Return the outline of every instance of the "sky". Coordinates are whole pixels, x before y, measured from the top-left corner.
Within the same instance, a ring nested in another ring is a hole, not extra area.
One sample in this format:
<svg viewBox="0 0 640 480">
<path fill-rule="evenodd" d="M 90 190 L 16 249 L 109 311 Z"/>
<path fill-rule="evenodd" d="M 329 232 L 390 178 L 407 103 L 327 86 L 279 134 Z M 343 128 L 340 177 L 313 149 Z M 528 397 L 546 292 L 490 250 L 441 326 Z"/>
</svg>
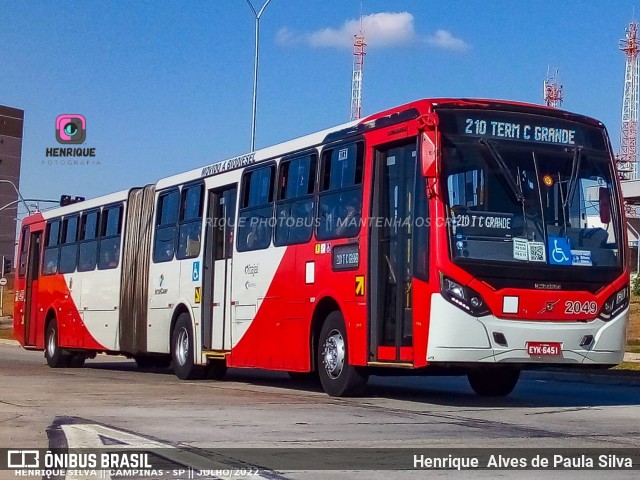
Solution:
<svg viewBox="0 0 640 480">
<path fill-rule="evenodd" d="M 3 2 L 0 35 L 0 104 L 25 110 L 22 168 L 20 190 L 26 198 L 57 199 L 63 194 L 93 197 L 154 182 L 161 178 L 250 151 L 255 17 L 245 0 L 49 1 L 26 0 L 19 2 Z M 386 1 L 364 0 L 361 4 L 368 47 L 364 67 L 362 111 L 364 116 L 418 99 L 433 97 L 479 97 L 542 103 L 543 82 L 549 67 L 559 69 L 559 81 L 565 90 L 563 108 L 600 119 L 608 127 L 615 150 L 619 141 L 625 58 L 617 48 L 634 11 L 633 1 L 585 1 L 442 0 Z M 359 28 L 360 0 L 272 0 L 262 15 L 260 26 L 260 55 L 256 147 L 261 148 L 349 121 L 350 108 L 353 34 Z M 88 123 L 84 148 L 95 148 L 96 159 L 81 165 L 67 165 L 45 156 L 46 149 L 60 147 L 55 136 L 55 118 L 62 114 L 82 114 Z M 252 0 L 257 11 L 264 0 Z"/>
</svg>

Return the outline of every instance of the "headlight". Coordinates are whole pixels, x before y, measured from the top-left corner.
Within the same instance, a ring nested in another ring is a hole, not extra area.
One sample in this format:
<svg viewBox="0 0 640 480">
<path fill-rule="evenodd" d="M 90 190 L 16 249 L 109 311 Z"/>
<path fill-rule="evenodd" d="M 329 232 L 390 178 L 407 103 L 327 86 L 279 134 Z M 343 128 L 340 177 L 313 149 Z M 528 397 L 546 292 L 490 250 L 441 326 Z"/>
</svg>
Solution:
<svg viewBox="0 0 640 480">
<path fill-rule="evenodd" d="M 474 316 L 482 316 L 490 313 L 489 309 L 480 295 L 471 288 L 463 286 L 447 277 L 441 275 L 441 292 L 444 298 L 450 302 Z"/>
<path fill-rule="evenodd" d="M 598 317 L 605 321 L 608 321 L 623 310 L 629 305 L 629 286 L 626 286 L 608 298 L 604 303 Z"/>
</svg>

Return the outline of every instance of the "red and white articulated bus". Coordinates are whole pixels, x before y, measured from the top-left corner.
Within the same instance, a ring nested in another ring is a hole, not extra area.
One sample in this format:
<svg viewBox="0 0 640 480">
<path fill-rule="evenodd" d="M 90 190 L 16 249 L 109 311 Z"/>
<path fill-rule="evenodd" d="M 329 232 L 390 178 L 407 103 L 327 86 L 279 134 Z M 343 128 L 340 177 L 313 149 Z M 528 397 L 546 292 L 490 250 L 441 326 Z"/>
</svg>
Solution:
<svg viewBox="0 0 640 480">
<path fill-rule="evenodd" d="M 19 240 L 14 322 L 15 336 L 26 349 L 43 350 L 50 367 L 78 367 L 98 353 L 132 356 L 141 368 L 172 366 L 179 379 L 222 378 L 227 367 L 251 367 L 291 372 L 292 377 L 317 374 L 325 391 L 331 396 L 356 395 L 365 385 L 369 374 L 467 374 L 471 386 L 479 395 L 507 395 L 515 386 L 522 368 L 538 365 L 613 366 L 623 359 L 629 303 L 629 279 L 622 199 L 610 143 L 603 124 L 591 118 L 541 106 L 491 100 L 437 99 L 416 101 L 347 124 L 163 179 L 153 184 L 31 215 L 23 221 Z"/>
</svg>

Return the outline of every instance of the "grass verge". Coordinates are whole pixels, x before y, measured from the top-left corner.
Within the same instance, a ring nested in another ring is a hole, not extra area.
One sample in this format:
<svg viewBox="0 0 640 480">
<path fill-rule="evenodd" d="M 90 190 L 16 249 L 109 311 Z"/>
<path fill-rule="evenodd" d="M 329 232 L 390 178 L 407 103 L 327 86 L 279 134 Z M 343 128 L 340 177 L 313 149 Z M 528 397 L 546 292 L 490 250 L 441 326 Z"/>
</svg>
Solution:
<svg viewBox="0 0 640 480">
<path fill-rule="evenodd" d="M 623 362 L 623 363 L 617 366 L 610 370 L 611 371 L 625 371 L 629 372 L 631 371 L 636 372 L 640 372 L 640 362 Z"/>
</svg>

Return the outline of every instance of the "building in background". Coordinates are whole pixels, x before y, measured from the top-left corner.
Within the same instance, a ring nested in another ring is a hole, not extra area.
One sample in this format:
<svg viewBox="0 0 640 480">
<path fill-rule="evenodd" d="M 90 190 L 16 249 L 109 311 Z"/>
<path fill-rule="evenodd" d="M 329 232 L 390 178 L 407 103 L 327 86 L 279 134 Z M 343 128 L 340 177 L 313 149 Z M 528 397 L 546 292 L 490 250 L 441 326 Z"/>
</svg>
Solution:
<svg viewBox="0 0 640 480">
<path fill-rule="evenodd" d="M 19 185 L 22 145 L 24 112 L 18 109 L 0 105 L 0 180 L 7 180 L 19 189 Z M 18 194 L 11 184 L 4 182 L 0 182 L 0 255 L 11 259 L 13 265 L 15 265 L 14 257 L 15 251 L 16 227 L 16 220 L 18 208 Z"/>
</svg>

